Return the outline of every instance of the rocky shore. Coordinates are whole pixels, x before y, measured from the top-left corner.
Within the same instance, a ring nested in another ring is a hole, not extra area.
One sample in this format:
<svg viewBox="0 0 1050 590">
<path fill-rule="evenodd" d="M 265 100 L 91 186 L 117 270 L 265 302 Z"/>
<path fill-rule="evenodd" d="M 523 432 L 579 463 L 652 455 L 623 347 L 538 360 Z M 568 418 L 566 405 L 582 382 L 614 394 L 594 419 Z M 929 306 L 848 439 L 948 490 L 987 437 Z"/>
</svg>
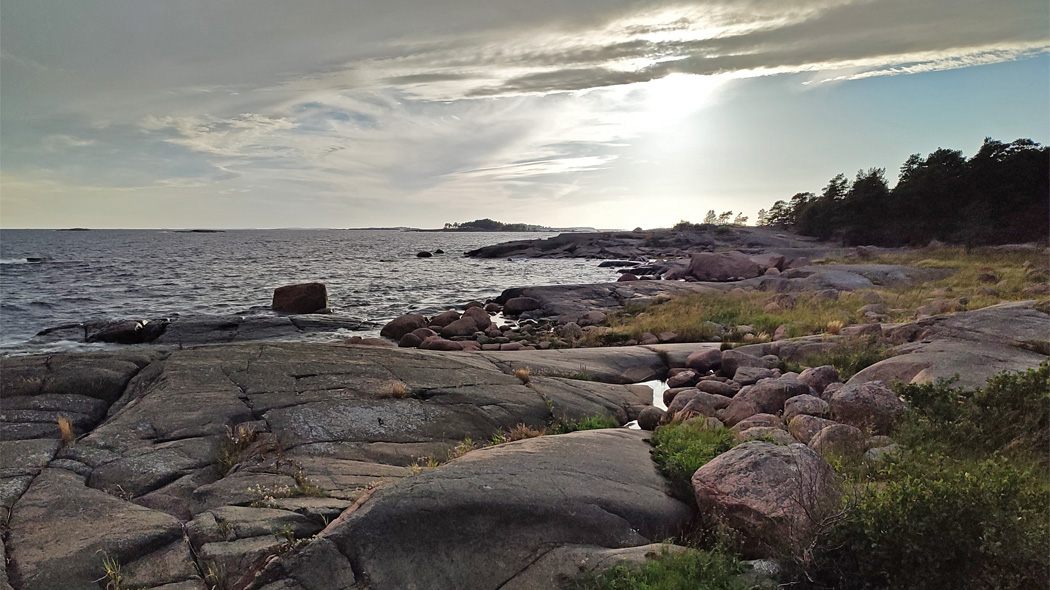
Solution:
<svg viewBox="0 0 1050 590">
<path fill-rule="evenodd" d="M 957 376 L 962 385 L 978 386 L 995 373 L 1036 368 L 1050 356 L 1050 306 L 1038 300 L 1010 302 L 970 311 L 932 306 L 905 322 L 890 322 L 874 302 L 864 322 L 827 334 L 724 347 L 718 342 L 680 342 L 672 332 L 629 347 L 577 348 L 578 338 L 602 327 L 607 314 L 692 293 L 764 292 L 774 299 L 804 293 L 851 294 L 886 287 L 916 286 L 946 276 L 944 269 L 878 264 L 812 265 L 806 259 L 826 247 L 767 232 L 733 229 L 738 253 L 696 251 L 683 267 L 692 281 L 655 280 L 506 290 L 499 298 L 434 315 L 409 314 L 384 325 L 381 338 L 353 338 L 344 343 L 278 342 L 284 334 L 362 326 L 324 315 L 109 324 L 66 326 L 40 336 L 133 345 L 107 351 L 0 357 L 0 518 L 4 557 L 0 589 L 285 590 L 439 588 L 536 590 L 553 588 L 582 573 L 683 549 L 665 542 L 686 535 L 697 521 L 716 517 L 739 533 L 746 558 L 775 558 L 783 547 L 805 543 L 814 518 L 840 503 L 840 481 L 824 457 L 833 452 L 856 453 L 875 463 L 897 451 L 888 435 L 907 407 L 889 385 Z M 651 429 L 681 422 L 730 432 L 737 445 L 692 474 L 687 498 L 678 493 L 651 457 Z M 887 350 L 886 357 L 844 380 L 833 365 L 804 366 L 815 354 L 849 348 L 859 341 Z M 669 230 L 642 243 L 632 232 L 601 238 L 606 253 L 622 257 L 653 254 L 647 248 L 692 248 Z M 555 247 L 523 245 L 502 252 L 535 250 L 560 255 L 589 243 L 583 233 Z M 581 423 L 596 417 L 622 427 L 572 432 Z M 759 587 L 775 585 L 764 573 L 749 578 Z M 647 381 L 667 382 L 655 400 Z M 622 428 L 636 419 L 643 430 Z"/>
</svg>

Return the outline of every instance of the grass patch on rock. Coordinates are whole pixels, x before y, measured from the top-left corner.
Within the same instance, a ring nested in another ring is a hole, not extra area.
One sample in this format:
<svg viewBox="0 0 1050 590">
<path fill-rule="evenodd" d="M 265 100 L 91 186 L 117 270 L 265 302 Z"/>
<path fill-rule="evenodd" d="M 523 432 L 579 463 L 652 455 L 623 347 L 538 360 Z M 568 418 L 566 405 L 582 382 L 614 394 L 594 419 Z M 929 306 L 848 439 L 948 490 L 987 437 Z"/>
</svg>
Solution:
<svg viewBox="0 0 1050 590">
<path fill-rule="evenodd" d="M 838 299 L 825 299 L 814 293 L 796 293 L 794 306 L 768 306 L 773 293 L 758 291 L 731 291 L 682 295 L 649 305 L 629 305 L 622 311 L 608 316 L 603 330 L 587 332 L 579 343 L 583 346 L 616 346 L 631 340 L 640 341 L 644 333 L 676 332 L 678 342 L 719 341 L 759 341 L 771 335 L 782 325 L 787 325 L 786 337 L 838 333 L 844 326 L 865 322 L 864 314 L 858 310 L 865 305 L 860 292 L 840 292 Z M 939 247 L 879 252 L 861 258 L 829 258 L 820 262 L 840 264 L 898 264 L 922 267 L 951 269 L 954 273 L 945 278 L 913 286 L 876 286 L 875 290 L 885 305 L 888 322 L 912 321 L 921 307 L 939 313 L 961 306 L 973 310 L 1004 302 L 1046 297 L 1044 289 L 1050 280 L 1050 264 L 1045 253 L 1038 250 L 1008 250 L 993 248 L 966 249 L 959 247 Z M 750 332 L 738 331 L 739 326 L 750 326 Z"/>
<path fill-rule="evenodd" d="M 719 455 L 735 446 L 735 432 L 727 428 L 708 428 L 698 421 L 693 423 L 683 422 L 673 422 L 660 427 L 654 431 L 650 440 L 654 448 L 652 455 L 654 460 L 662 472 L 670 481 L 673 493 L 680 498 L 693 503 L 693 495 L 691 479 L 696 470 Z"/>
<path fill-rule="evenodd" d="M 577 431 L 602 429 L 611 428 L 617 428 L 621 426 L 617 418 L 606 415 L 598 414 L 577 420 L 565 419 L 554 419 L 547 429 L 547 434 L 564 434 Z"/>
<path fill-rule="evenodd" d="M 568 582 L 563 588 L 570 590 L 749 590 L 755 586 L 743 576 L 746 568 L 735 556 L 721 551 L 700 551 L 690 550 L 676 553 L 664 552 L 639 567 L 619 565 L 602 572 L 590 572 Z"/>
<path fill-rule="evenodd" d="M 889 357 L 889 351 L 880 345 L 874 340 L 857 340 L 846 342 L 824 352 L 808 356 L 803 365 L 811 367 L 830 365 L 834 366 L 843 382 L 847 381 L 858 372 Z M 801 365 L 789 368 L 798 371 Z"/>
</svg>

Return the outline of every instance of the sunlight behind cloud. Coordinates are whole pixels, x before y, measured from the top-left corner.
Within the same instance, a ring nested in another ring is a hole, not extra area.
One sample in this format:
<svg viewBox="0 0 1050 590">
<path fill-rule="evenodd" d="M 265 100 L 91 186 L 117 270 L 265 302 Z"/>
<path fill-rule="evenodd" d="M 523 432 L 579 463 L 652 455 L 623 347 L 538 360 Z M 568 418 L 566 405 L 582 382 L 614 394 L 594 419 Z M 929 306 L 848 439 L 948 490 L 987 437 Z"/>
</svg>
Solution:
<svg viewBox="0 0 1050 590">
<path fill-rule="evenodd" d="M 670 124 L 681 118 L 699 110 L 707 104 L 727 79 L 723 77 L 682 74 L 675 73 L 643 84 L 646 95 L 646 117 L 648 123 L 657 127 Z"/>
</svg>

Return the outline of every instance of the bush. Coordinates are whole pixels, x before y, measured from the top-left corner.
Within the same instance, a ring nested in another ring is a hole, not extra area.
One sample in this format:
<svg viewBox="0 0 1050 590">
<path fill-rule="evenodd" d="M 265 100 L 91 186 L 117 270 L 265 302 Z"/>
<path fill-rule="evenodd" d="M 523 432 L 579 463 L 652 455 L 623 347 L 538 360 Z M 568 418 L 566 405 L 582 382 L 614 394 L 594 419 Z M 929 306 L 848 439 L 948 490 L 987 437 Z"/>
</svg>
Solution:
<svg viewBox="0 0 1050 590">
<path fill-rule="evenodd" d="M 562 587 L 573 590 L 748 590 L 754 586 L 739 575 L 745 570 L 735 557 L 719 551 L 688 551 L 674 554 L 665 552 L 638 568 L 620 565 L 600 573 L 589 573 L 570 581 Z"/>
<path fill-rule="evenodd" d="M 1043 474 L 1001 457 L 976 461 L 912 452 L 878 472 L 874 481 L 862 491 L 855 504 L 818 552 L 815 571 L 809 573 L 819 587 L 850 588 L 939 589 L 972 588 L 1003 589 L 1040 587 L 1050 576 L 1046 550 L 1050 543 L 1047 524 L 1049 487 Z"/>
<path fill-rule="evenodd" d="M 691 479 L 695 471 L 711 460 L 735 446 L 735 432 L 726 428 L 706 428 L 699 422 L 690 424 L 679 422 L 661 426 L 654 431 L 650 441 L 654 445 L 653 456 L 654 460 L 671 483 L 673 492 L 679 497 L 693 502 Z"/>
<path fill-rule="evenodd" d="M 899 385 L 895 389 L 909 402 L 912 416 L 901 430 L 901 442 L 912 447 L 930 447 L 955 453 L 986 454 L 1000 452 L 1031 458 L 1045 466 L 1050 465 L 1050 362 L 1043 362 L 1039 368 L 1022 373 L 1003 373 L 991 378 L 983 389 L 976 392 L 953 388 L 951 380 L 939 380 L 935 383 Z"/>
<path fill-rule="evenodd" d="M 810 577 L 819 581 L 818 587 L 855 588 L 1033 588 L 1050 580 L 1050 481 L 1047 476 L 1050 418 L 1050 363 L 1043 363 L 1039 368 L 1022 373 L 996 375 L 979 392 L 953 388 L 951 379 L 925 384 L 897 385 L 898 392 L 909 401 L 909 416 L 895 436 L 904 449 L 898 458 L 864 478 L 855 478 L 859 491 L 855 505 L 822 546 Z"/>
</svg>

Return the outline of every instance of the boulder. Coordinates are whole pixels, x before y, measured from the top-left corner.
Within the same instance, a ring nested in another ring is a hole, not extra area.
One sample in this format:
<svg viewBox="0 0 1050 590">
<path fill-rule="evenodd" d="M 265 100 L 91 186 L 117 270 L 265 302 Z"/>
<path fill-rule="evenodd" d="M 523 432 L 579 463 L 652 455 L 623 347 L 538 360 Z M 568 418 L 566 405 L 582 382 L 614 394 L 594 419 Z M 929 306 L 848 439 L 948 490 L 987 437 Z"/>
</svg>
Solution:
<svg viewBox="0 0 1050 590">
<path fill-rule="evenodd" d="M 757 426 L 738 431 L 734 438 L 738 442 L 745 442 L 755 440 L 765 440 L 780 445 L 789 445 L 797 442 L 788 432 L 780 428 Z"/>
<path fill-rule="evenodd" d="M 679 388 L 669 388 L 663 391 L 662 398 L 665 406 L 670 406 L 675 398 L 680 394 L 684 392 L 689 392 L 691 394 L 695 392 L 691 387 L 681 387 Z M 689 403 L 684 401 L 683 405 L 679 408 L 684 407 L 684 403 Z"/>
<path fill-rule="evenodd" d="M 399 341 L 398 346 L 402 348 L 418 348 L 423 341 L 423 339 L 413 333 L 404 334 Z"/>
<path fill-rule="evenodd" d="M 721 282 L 754 278 L 761 275 L 766 269 L 739 252 L 714 253 L 710 252 L 700 252 L 692 255 L 688 269 L 688 274 L 700 281 L 708 281 Z"/>
<path fill-rule="evenodd" d="M 679 372 L 668 378 L 667 384 L 669 388 L 674 388 L 689 387 L 696 384 L 698 376 L 696 372 L 692 370 L 688 370 Z"/>
<path fill-rule="evenodd" d="M 480 306 L 468 307 L 464 312 L 462 317 L 472 319 L 478 331 L 486 331 L 492 324 L 491 319 L 488 313 Z"/>
<path fill-rule="evenodd" d="M 825 365 L 806 369 L 798 376 L 798 380 L 814 389 L 818 395 L 824 392 L 827 386 L 833 383 L 840 382 L 840 378 L 837 369 L 831 365 Z"/>
<path fill-rule="evenodd" d="M 638 281 L 639 279 L 637 276 L 631 273 L 623 273 L 617 280 L 617 282 L 623 282 Z"/>
<path fill-rule="evenodd" d="M 839 390 L 845 385 L 840 382 L 836 382 L 828 385 L 821 394 L 820 397 L 825 401 L 830 401 L 831 397 Z"/>
<path fill-rule="evenodd" d="M 830 454 L 841 455 L 859 455 L 865 451 L 867 438 L 860 429 L 846 424 L 834 423 L 822 429 L 808 441 L 808 446 L 821 456 L 826 456 Z"/>
<path fill-rule="evenodd" d="M 696 371 L 701 375 L 705 374 L 709 371 L 718 369 L 721 365 L 722 351 L 715 349 L 705 349 L 690 354 L 686 359 L 685 366 Z"/>
<path fill-rule="evenodd" d="M 905 404 L 896 393 L 886 387 L 879 381 L 862 383 L 850 383 L 836 391 L 829 402 L 832 417 L 837 421 L 863 429 L 869 429 L 876 434 L 888 434 L 905 412 Z"/>
<path fill-rule="evenodd" d="M 745 367 L 738 368 L 733 377 L 733 381 L 742 385 L 752 385 L 763 379 L 779 377 L 779 372 L 775 369 L 770 369 L 759 367 Z"/>
<path fill-rule="evenodd" d="M 646 408 L 639 414 L 638 421 L 639 427 L 643 430 L 651 431 L 656 429 L 664 417 L 665 411 L 656 407 L 651 406 Z"/>
<path fill-rule="evenodd" d="M 447 340 L 438 336 L 432 336 L 422 341 L 419 347 L 424 350 L 449 351 L 462 351 L 464 346 L 459 342 Z"/>
<path fill-rule="evenodd" d="M 682 388 L 672 396 L 670 396 L 670 402 L 666 403 L 667 407 L 667 413 L 665 417 L 665 422 L 669 421 L 675 417 L 675 415 L 683 411 L 688 404 L 697 397 L 701 393 L 691 388 Z M 665 402 L 669 397 L 665 391 Z M 676 390 L 666 390 L 669 391 L 674 391 Z"/>
<path fill-rule="evenodd" d="M 559 329 L 559 333 L 562 338 L 571 339 L 580 339 L 583 335 L 583 331 L 581 326 L 574 322 L 568 322 Z"/>
<path fill-rule="evenodd" d="M 315 313 L 328 308 L 327 290 L 323 283 L 305 283 L 280 287 L 274 290 L 272 302 L 272 309 L 278 312 L 298 314 Z"/>
<path fill-rule="evenodd" d="M 728 383 L 713 379 L 708 380 L 702 380 L 697 383 L 696 388 L 701 391 L 708 393 L 725 396 L 730 398 L 734 396 L 740 391 L 741 387 L 740 383 L 730 382 Z"/>
<path fill-rule="evenodd" d="M 721 362 L 720 369 L 721 373 L 727 377 L 732 378 L 735 374 L 739 367 L 746 366 L 751 367 L 772 368 L 774 364 L 760 358 L 739 350 L 727 350 L 721 352 Z"/>
<path fill-rule="evenodd" d="M 820 417 L 829 414 L 829 403 L 815 396 L 804 394 L 790 398 L 785 401 L 784 410 L 784 420 L 789 422 L 794 417 L 801 414 L 805 414 Z"/>
<path fill-rule="evenodd" d="M 793 376 L 788 375 L 775 379 L 764 379 L 746 389 L 741 390 L 726 409 L 723 419 L 727 424 L 732 425 L 755 413 L 764 413 L 775 414 L 784 410 L 784 403 L 789 399 L 798 395 L 807 394 L 809 390 L 808 386 L 799 382 Z"/>
<path fill-rule="evenodd" d="M 504 315 L 513 316 L 517 316 L 524 312 L 538 309 L 542 306 L 539 301 L 530 297 L 516 297 L 506 301 L 503 307 L 503 311 Z"/>
<path fill-rule="evenodd" d="M 605 321 L 606 317 L 605 313 L 598 311 L 588 311 L 580 316 L 578 322 L 580 326 L 587 326 L 599 324 Z"/>
<path fill-rule="evenodd" d="M 813 437 L 824 428 L 831 425 L 836 424 L 834 421 L 804 414 L 800 414 L 792 417 L 788 424 L 788 430 L 796 440 L 803 444 L 808 444 Z"/>
<path fill-rule="evenodd" d="M 421 251 L 417 252 L 416 257 L 421 258 L 429 258 L 433 256 L 432 252 L 426 251 Z"/>
<path fill-rule="evenodd" d="M 779 417 L 773 414 L 759 413 L 751 416 L 733 426 L 732 429 L 737 432 L 758 427 L 766 427 L 783 429 L 783 425 Z"/>
<path fill-rule="evenodd" d="M 709 394 L 702 392 L 698 392 L 697 394 L 690 396 L 690 401 L 680 410 L 680 415 L 685 418 L 700 416 L 717 417 L 718 411 L 727 407 L 731 403 L 731 399 L 723 396 Z"/>
<path fill-rule="evenodd" d="M 472 336 L 478 329 L 475 320 L 471 317 L 462 317 L 441 328 L 440 331 L 441 336 L 448 338 L 459 336 Z"/>
<path fill-rule="evenodd" d="M 500 313 L 502 310 L 502 305 L 494 302 L 491 302 L 484 305 L 484 310 L 489 313 Z"/>
<path fill-rule="evenodd" d="M 454 310 L 450 310 L 439 314 L 430 319 L 428 326 L 433 329 L 444 327 L 459 319 L 460 319 L 460 314 Z"/>
<path fill-rule="evenodd" d="M 421 328 L 425 328 L 427 325 L 425 317 L 419 314 L 405 314 L 387 323 L 381 330 L 380 335 L 393 340 L 400 340 L 402 336 L 415 330 Z"/>
<path fill-rule="evenodd" d="M 783 550 L 795 552 L 809 545 L 818 524 L 825 515 L 838 508 L 841 493 L 838 479 L 830 465 L 806 446 L 798 444 L 782 446 L 766 442 L 746 442 L 715 458 L 696 471 L 691 480 L 698 507 L 703 512 L 718 518 L 742 535 L 745 557 L 765 557 L 779 554 Z"/>
</svg>

